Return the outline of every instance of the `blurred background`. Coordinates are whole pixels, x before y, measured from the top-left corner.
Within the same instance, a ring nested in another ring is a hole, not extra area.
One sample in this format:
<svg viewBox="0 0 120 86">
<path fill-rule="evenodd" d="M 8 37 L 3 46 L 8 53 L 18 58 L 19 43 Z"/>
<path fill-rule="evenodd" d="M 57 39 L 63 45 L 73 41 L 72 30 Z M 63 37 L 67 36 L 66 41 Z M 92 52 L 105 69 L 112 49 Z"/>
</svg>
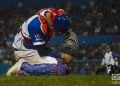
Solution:
<svg viewBox="0 0 120 86">
<path fill-rule="evenodd" d="M 95 74 L 95 72 L 99 67 L 100 66 L 104 51 L 104 47 L 108 44 L 112 47 L 112 51 L 116 53 L 118 57 L 118 60 L 120 60 L 120 6 L 120 0 L 0 0 L 0 74 L 5 74 L 6 70 L 15 62 L 14 59 L 12 46 L 11 46 L 14 39 L 14 35 L 15 35 L 20 25 L 27 19 L 33 15 L 38 11 L 43 8 L 49 7 L 60 8 L 64 9 L 69 17 L 72 23 L 72 27 L 74 32 L 77 34 L 79 41 L 79 46 L 80 48 L 79 53 L 77 57 L 75 66 L 73 70 L 73 73 L 82 74 Z M 49 45 L 57 49 L 59 47 L 59 43 L 62 43 L 62 36 L 60 36 L 53 39 L 49 42 Z"/>
</svg>

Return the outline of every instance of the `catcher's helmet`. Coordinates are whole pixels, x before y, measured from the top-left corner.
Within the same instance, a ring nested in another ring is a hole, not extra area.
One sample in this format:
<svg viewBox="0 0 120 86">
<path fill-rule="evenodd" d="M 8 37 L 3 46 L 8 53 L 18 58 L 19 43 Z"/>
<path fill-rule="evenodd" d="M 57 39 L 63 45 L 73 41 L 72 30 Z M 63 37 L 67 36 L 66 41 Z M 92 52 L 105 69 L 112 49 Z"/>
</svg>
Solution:
<svg viewBox="0 0 120 86">
<path fill-rule="evenodd" d="M 56 32 L 67 32 L 69 28 L 70 24 L 70 22 L 68 18 L 65 14 L 59 14 L 55 16 L 54 24 L 54 28 Z"/>
<path fill-rule="evenodd" d="M 51 17 L 52 21 L 54 24 L 54 30 L 57 32 L 66 32 L 69 28 L 70 23 L 69 18 L 65 15 L 64 10 L 60 9 L 58 10 L 53 10 L 51 13 Z"/>
</svg>

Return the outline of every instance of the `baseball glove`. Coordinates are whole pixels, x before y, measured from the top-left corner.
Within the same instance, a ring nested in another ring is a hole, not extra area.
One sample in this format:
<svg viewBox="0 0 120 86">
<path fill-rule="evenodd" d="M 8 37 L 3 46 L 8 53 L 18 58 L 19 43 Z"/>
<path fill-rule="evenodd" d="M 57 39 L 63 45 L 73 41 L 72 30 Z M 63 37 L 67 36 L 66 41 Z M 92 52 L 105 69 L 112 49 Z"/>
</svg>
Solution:
<svg viewBox="0 0 120 86">
<path fill-rule="evenodd" d="M 62 51 L 65 53 L 72 54 L 70 55 L 76 56 L 78 54 L 79 48 L 77 35 L 70 29 L 68 32 L 68 33 L 65 34 L 63 38 Z"/>
</svg>

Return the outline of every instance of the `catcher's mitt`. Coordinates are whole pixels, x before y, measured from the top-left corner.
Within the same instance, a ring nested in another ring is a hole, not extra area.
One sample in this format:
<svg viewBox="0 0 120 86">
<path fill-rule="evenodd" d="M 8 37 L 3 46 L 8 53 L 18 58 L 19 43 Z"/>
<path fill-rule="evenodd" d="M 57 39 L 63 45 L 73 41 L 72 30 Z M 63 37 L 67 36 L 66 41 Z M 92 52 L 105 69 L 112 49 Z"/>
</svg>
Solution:
<svg viewBox="0 0 120 86">
<path fill-rule="evenodd" d="M 78 43 L 78 39 L 75 33 L 71 30 L 69 30 L 68 33 L 65 34 L 63 38 L 62 51 L 64 52 L 72 55 L 75 56 L 78 54 L 79 47 Z"/>
</svg>

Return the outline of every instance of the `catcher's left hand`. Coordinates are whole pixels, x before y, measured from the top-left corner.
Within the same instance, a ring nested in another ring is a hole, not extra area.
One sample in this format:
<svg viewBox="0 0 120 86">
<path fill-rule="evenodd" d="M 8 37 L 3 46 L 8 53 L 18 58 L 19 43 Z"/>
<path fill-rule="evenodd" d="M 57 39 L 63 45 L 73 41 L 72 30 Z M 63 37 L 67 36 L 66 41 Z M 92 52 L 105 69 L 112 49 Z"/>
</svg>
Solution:
<svg viewBox="0 0 120 86">
<path fill-rule="evenodd" d="M 61 57 L 65 62 L 70 63 L 72 61 L 73 57 L 71 55 L 64 53 L 63 52 Z"/>
</svg>

